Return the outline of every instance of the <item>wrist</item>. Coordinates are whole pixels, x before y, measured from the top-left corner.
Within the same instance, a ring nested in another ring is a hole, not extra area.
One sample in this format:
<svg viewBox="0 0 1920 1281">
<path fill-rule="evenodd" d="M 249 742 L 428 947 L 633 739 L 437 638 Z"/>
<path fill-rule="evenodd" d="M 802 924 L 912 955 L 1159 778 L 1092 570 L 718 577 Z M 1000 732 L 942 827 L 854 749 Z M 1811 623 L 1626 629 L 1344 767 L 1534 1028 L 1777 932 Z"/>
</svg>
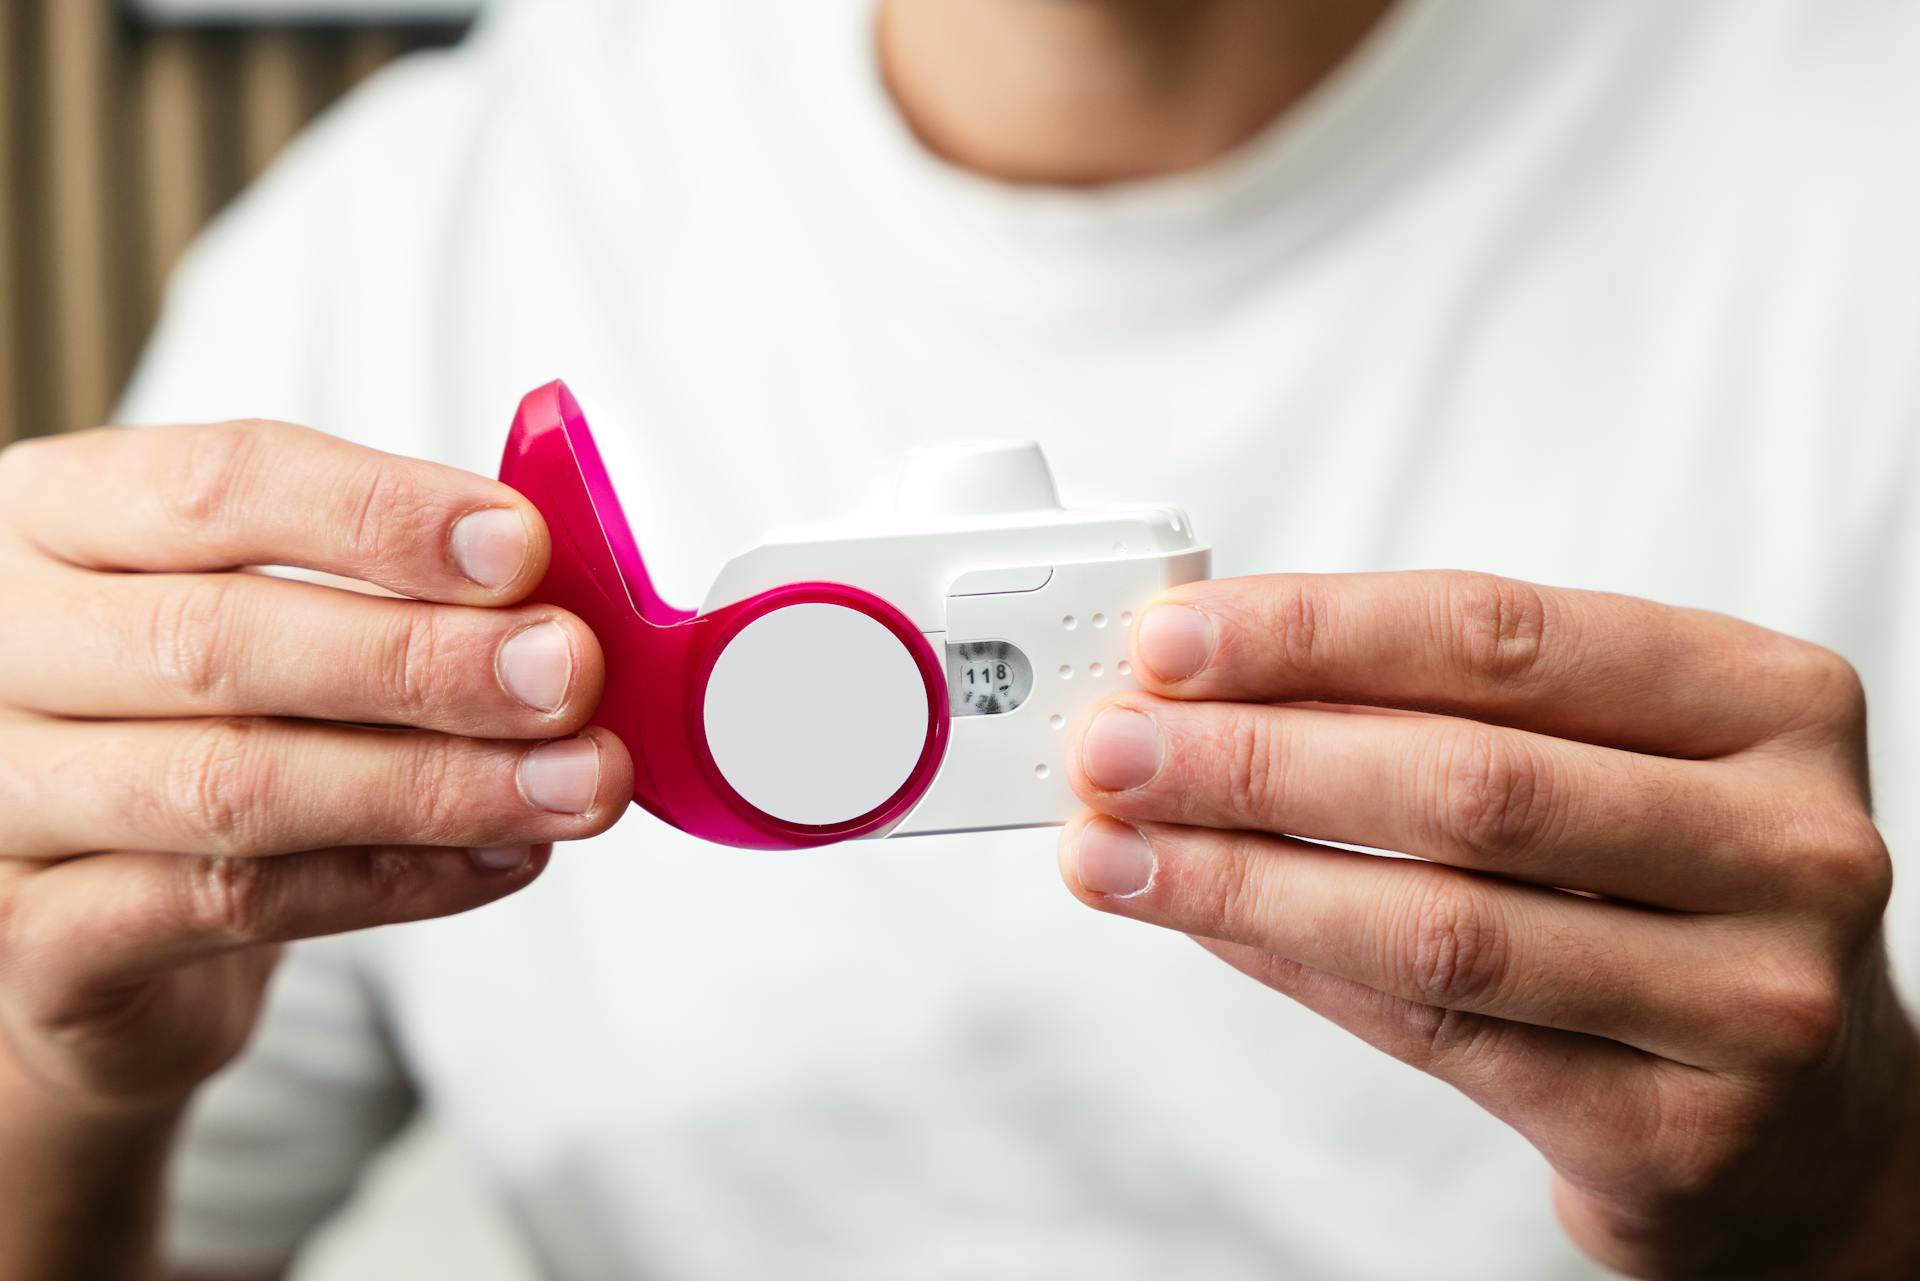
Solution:
<svg viewBox="0 0 1920 1281">
<path fill-rule="evenodd" d="M 30 1071 L 0 1040 L 0 1167 L 84 1181 L 92 1172 L 112 1166 L 124 1171 L 138 1166 L 145 1157 L 164 1157 L 184 1111 L 186 1099 L 144 1100 L 134 1103 L 102 1099 L 59 1087 Z M 4 1168 L 0 1168 L 0 1188 L 9 1181 Z"/>
<path fill-rule="evenodd" d="M 0 1218 L 0 1275 L 79 1281 L 139 1281 L 154 1274 L 158 1218 L 167 1161 L 185 1101 L 115 1107 L 49 1086 L 20 1065 L 0 1042 L 0 1200 L 8 1209 Z"/>
<path fill-rule="evenodd" d="M 81 1141 L 132 1138 L 157 1131 L 169 1131 L 177 1122 L 192 1094 L 172 1091 L 127 1097 L 96 1091 L 57 1080 L 54 1073 L 36 1069 L 31 1056 L 22 1052 L 0 1033 L 0 1136 L 29 1132 L 51 1137 L 70 1135 Z"/>
<path fill-rule="evenodd" d="M 1879 1017 L 1867 1021 L 1866 1037 L 1880 1044 L 1882 1088 L 1858 1093 L 1870 1114 L 1856 1114 L 1844 1128 L 1853 1134 L 1861 1174 L 1855 1194 L 1845 1201 L 1821 1247 L 1813 1252 L 1794 1276 L 1818 1275 L 1825 1281 L 1891 1281 L 1920 1276 L 1920 1033 L 1887 985 L 1879 1003 Z"/>
<path fill-rule="evenodd" d="M 1909 1056 L 1907 1080 L 1888 1123 L 1884 1148 L 1878 1155 L 1872 1176 L 1826 1254 L 1820 1275 L 1835 1281 L 1879 1281 L 1920 1276 L 1920 1064 Z"/>
</svg>

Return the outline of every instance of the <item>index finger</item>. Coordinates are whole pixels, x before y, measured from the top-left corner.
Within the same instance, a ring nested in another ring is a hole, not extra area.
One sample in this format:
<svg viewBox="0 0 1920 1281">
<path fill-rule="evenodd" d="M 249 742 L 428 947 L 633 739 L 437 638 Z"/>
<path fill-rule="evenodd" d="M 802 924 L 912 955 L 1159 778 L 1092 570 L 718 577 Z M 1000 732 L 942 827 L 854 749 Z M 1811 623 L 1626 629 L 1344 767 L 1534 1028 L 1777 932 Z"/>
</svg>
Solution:
<svg viewBox="0 0 1920 1281">
<path fill-rule="evenodd" d="M 268 421 L 148 429 L 105 428 L 19 444 L 0 457 L 0 514 L 45 554 L 92 569 L 177 572 L 213 571 L 252 565 L 290 565 L 353 577 L 419 599 L 466 604 L 503 604 L 525 597 L 545 574 L 550 548 L 544 520 L 525 498 L 501 482 L 453 468 L 361 447 L 310 429 Z"/>
<path fill-rule="evenodd" d="M 1857 680 L 1843 660 L 1821 648 L 1721 615 L 1604 593 L 1551 588 L 1485 574 L 1423 571 L 1340 575 L 1281 574 L 1191 583 L 1167 593 L 1141 614 L 1129 636 L 1135 671 L 1145 688 L 1171 698 L 1271 702 L 1318 701 L 1443 712 L 1607 746 L 1679 757 L 1712 757 L 1739 751 L 1792 727 L 1851 710 L 1859 700 Z"/>
</svg>

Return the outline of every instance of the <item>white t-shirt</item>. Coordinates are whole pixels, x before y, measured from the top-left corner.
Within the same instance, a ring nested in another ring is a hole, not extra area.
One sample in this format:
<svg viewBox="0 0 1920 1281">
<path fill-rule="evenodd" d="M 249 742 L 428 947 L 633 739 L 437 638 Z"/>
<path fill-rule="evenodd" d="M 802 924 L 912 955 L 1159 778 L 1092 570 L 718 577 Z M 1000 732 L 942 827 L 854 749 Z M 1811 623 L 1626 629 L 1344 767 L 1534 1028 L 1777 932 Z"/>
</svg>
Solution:
<svg viewBox="0 0 1920 1281">
<path fill-rule="evenodd" d="M 1920 834 L 1920 626 L 1920 235 L 1920 7 L 1883 3 L 1406 1 L 1322 92 L 1232 156 L 1202 173 L 1090 193 L 1008 189 L 943 166 L 904 130 L 874 72 L 866 3 L 541 1 L 503 12 L 460 52 L 411 59 L 330 115 L 195 253 L 126 408 L 131 421 L 275 416 L 490 473 L 518 396 L 563 375 L 586 406 L 660 588 L 688 604 L 761 529 L 862 507 L 910 444 L 1004 434 L 1041 439 L 1069 501 L 1175 501 L 1216 549 L 1216 573 L 1462 566 L 1718 609 L 1838 647 L 1870 684 L 1882 820 L 1901 856 Z M 485 911 L 295 949 L 253 1049 L 203 1100 L 177 1186 L 178 1253 L 207 1265 L 283 1259 L 404 1110 L 409 1083 L 482 1160 L 557 1278 L 1506 1278 L 1542 1281 L 1595 1275 L 1553 1225 L 1543 1164 L 1525 1142 L 1439 1083 L 1390 1060 L 1168 933 L 1084 910 L 1058 884 L 1051 831 L 855 844 L 787 857 L 706 847 L 634 811 L 608 836 L 563 850 L 533 888 Z M 1920 966 L 1915 890 L 1902 886 L 1890 930 L 1905 975 Z"/>
</svg>

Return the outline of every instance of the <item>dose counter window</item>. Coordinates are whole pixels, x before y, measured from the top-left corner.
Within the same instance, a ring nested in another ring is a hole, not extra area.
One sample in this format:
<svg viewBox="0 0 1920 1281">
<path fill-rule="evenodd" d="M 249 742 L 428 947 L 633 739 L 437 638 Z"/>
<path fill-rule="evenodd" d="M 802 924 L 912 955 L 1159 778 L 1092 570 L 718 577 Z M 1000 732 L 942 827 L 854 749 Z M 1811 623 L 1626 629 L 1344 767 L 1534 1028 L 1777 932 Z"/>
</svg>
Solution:
<svg viewBox="0 0 1920 1281">
<path fill-rule="evenodd" d="M 947 646 L 951 705 L 955 716 L 1003 714 L 1019 707 L 1031 695 L 1033 680 L 1031 665 L 1021 650 L 1004 641 L 981 641 Z"/>
</svg>

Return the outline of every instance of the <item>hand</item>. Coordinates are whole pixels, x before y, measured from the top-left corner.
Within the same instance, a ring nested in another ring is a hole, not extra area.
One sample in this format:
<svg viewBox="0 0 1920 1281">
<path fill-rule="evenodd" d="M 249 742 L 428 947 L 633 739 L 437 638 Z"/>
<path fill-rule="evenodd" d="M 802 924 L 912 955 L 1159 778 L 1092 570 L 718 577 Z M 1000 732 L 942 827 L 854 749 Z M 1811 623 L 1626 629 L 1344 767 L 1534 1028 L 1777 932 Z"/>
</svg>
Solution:
<svg viewBox="0 0 1920 1281">
<path fill-rule="evenodd" d="M 1062 875 L 1089 906 L 1191 933 L 1213 953 L 1399 1058 L 1451 1083 L 1528 1137 L 1553 1165 L 1557 1212 L 1576 1243 L 1603 1263 L 1643 1277 L 1920 1276 L 1920 1089 L 1913 1028 L 1892 994 L 1879 928 L 1890 890 L 1890 858 L 1869 816 L 1864 696 L 1852 668 L 1829 652 L 1722 616 L 1464 573 L 1273 577 L 1191 584 L 1143 614 L 1130 637 L 1134 668 L 1146 689 L 1097 708 L 1076 740 L 1074 787 L 1093 810 L 1062 834 Z M 1415 860 L 1347 851 L 1313 841 L 1412 853 Z"/>
<path fill-rule="evenodd" d="M 464 911 L 525 887 L 545 865 L 548 842 L 588 836 L 613 824 L 631 793 L 630 759 L 611 734 L 581 731 L 602 689 L 601 651 L 583 623 L 550 607 L 514 605 L 543 577 L 549 551 L 543 521 L 520 495 L 489 479 L 364 449 L 286 424 L 246 423 L 143 431 L 103 430 L 19 445 L 0 455 L 0 945 L 0 1098 L 85 1117 L 165 1112 L 238 1049 L 253 1021 L 279 942 Z M 300 565 L 379 585 L 410 600 L 226 570 L 261 564 Z"/>
</svg>

